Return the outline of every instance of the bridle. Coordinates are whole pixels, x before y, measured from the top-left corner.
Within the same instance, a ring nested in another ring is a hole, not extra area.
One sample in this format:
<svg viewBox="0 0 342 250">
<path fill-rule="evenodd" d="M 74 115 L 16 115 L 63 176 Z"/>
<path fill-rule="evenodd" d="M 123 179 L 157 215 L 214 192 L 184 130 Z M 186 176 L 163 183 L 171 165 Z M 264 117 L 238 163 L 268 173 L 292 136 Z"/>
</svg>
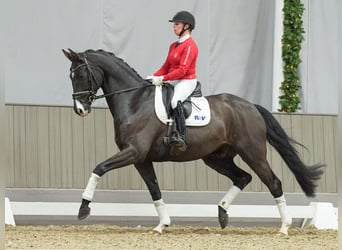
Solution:
<svg viewBox="0 0 342 250">
<path fill-rule="evenodd" d="M 88 95 L 88 98 L 90 102 L 95 101 L 93 100 L 98 99 L 96 95 L 97 90 L 100 85 L 92 69 L 92 68 L 96 70 L 101 73 L 103 79 L 104 74 L 102 70 L 99 67 L 89 64 L 86 57 L 82 60 L 84 60 L 84 63 L 81 64 L 70 70 L 71 72 L 71 74 L 75 74 L 75 72 L 84 67 L 86 67 L 87 70 L 88 80 L 90 82 L 91 88 L 90 90 L 75 92 L 72 95 L 74 101 L 77 97 Z M 94 87 L 94 83 L 95 85 L 97 87 Z"/>
<path fill-rule="evenodd" d="M 98 80 L 95 75 L 92 69 L 94 69 L 98 71 L 102 76 L 102 82 L 104 78 L 104 72 L 97 66 L 89 64 L 86 57 L 82 60 L 85 62 L 81 64 L 70 70 L 72 74 L 75 74 L 75 72 L 84 67 L 86 67 L 88 75 L 88 79 L 90 83 L 92 89 L 84 91 L 79 91 L 72 94 L 73 101 L 74 99 L 75 101 L 77 97 L 88 95 L 88 98 L 89 102 L 93 102 L 95 100 L 122 93 L 127 92 L 145 87 L 151 86 L 155 86 L 152 84 L 145 84 L 140 86 L 134 87 L 129 88 L 100 95 L 96 95 L 96 93 L 101 84 L 99 84 Z M 95 88 L 93 83 L 95 83 Z"/>
</svg>

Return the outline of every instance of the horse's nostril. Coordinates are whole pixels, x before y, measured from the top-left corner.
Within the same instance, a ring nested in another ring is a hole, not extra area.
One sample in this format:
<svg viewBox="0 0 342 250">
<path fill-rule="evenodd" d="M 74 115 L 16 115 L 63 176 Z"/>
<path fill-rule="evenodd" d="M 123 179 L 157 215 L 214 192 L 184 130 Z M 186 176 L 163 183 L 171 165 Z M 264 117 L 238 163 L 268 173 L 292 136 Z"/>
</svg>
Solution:
<svg viewBox="0 0 342 250">
<path fill-rule="evenodd" d="M 77 114 L 83 116 L 86 111 L 84 106 L 79 100 L 75 100 L 74 103 L 75 110 Z"/>
<path fill-rule="evenodd" d="M 82 117 L 84 117 L 88 115 L 90 111 L 87 109 L 82 108 L 84 107 L 75 107 L 74 110 L 76 114 Z"/>
</svg>

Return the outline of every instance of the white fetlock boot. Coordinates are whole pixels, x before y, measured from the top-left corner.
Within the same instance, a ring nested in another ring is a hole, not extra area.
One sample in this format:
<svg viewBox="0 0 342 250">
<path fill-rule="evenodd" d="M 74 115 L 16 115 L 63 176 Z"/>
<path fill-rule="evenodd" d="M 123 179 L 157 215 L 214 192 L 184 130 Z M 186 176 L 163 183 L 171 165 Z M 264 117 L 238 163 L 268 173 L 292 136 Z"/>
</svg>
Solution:
<svg viewBox="0 0 342 250">
<path fill-rule="evenodd" d="M 279 232 L 283 234 L 288 235 L 288 230 L 292 224 L 292 218 L 288 212 L 286 202 L 284 195 L 274 199 L 278 207 L 279 212 L 281 217 L 282 223 L 282 225 L 279 231 Z"/>
<path fill-rule="evenodd" d="M 159 217 L 159 224 L 152 230 L 159 233 L 160 234 L 162 234 L 163 229 L 168 226 L 170 225 L 171 221 L 166 209 L 166 206 L 162 199 L 158 200 L 153 202 L 156 209 L 157 213 Z"/>
<path fill-rule="evenodd" d="M 90 177 L 87 185 L 82 195 L 82 198 L 88 200 L 88 201 L 92 201 L 96 187 L 100 178 L 97 174 L 92 173 Z"/>
<path fill-rule="evenodd" d="M 237 196 L 241 191 L 242 190 L 238 187 L 234 185 L 233 185 L 228 191 L 224 197 L 223 197 L 219 203 L 219 207 L 220 206 L 227 211 L 232 202 Z"/>
<path fill-rule="evenodd" d="M 218 205 L 219 206 L 218 211 L 218 218 L 221 229 L 223 229 L 227 226 L 229 218 L 228 217 L 228 212 L 227 214 L 228 209 L 232 202 L 241 191 L 242 190 L 238 187 L 234 185 L 228 190 L 228 191 L 226 195 L 222 198 Z"/>
</svg>

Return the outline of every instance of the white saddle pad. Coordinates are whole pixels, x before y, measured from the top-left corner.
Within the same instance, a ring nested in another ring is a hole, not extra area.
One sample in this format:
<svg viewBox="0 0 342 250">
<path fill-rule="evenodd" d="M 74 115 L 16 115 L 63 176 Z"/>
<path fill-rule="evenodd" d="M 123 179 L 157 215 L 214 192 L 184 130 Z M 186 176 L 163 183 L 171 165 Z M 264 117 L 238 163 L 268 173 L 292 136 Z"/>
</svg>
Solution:
<svg viewBox="0 0 342 250">
<path fill-rule="evenodd" d="M 211 117 L 209 104 L 206 98 L 204 97 L 191 97 L 192 107 L 192 111 L 190 115 L 186 120 L 186 126 L 203 126 L 207 125 L 210 121 Z M 167 124 L 167 122 L 173 122 L 173 119 L 168 119 L 167 114 L 162 98 L 162 86 L 156 86 L 155 95 L 155 112 L 158 118 L 162 123 Z"/>
</svg>

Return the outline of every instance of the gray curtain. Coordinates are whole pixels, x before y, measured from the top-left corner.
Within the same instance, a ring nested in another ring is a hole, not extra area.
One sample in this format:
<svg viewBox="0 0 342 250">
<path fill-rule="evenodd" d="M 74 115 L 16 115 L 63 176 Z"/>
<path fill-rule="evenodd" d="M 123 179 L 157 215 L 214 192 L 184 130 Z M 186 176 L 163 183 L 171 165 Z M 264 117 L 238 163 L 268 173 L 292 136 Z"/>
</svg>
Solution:
<svg viewBox="0 0 342 250">
<path fill-rule="evenodd" d="M 325 113 L 338 114 L 338 96 L 337 92 L 338 84 L 338 32 L 338 0 L 321 1 L 316 1 L 304 0 L 306 10 L 304 16 L 305 40 L 302 46 L 302 52 L 301 57 L 303 61 L 300 68 L 302 87 L 302 101 L 301 105 L 303 113 Z"/>
<path fill-rule="evenodd" d="M 103 0 L 99 1 L 85 0 L 32 0 L 28 1 L 14 0 L 4 0 L 0 9 L 1 20 L 8 24 L 0 31 L 5 39 L 3 48 L 5 55 L 5 103 L 56 105 L 72 105 L 71 94 L 71 84 L 68 77 L 70 64 L 61 52 L 61 48 L 70 48 L 79 51 L 101 48 L 113 52 L 123 59 L 143 77 L 149 75 L 159 68 L 165 59 L 169 44 L 178 38 L 173 34 L 172 25 L 168 21 L 178 10 L 188 10 L 195 14 L 196 20 L 196 27 L 193 34 L 199 48 L 198 69 L 198 80 L 202 82 L 203 94 L 208 95 L 224 92 L 234 94 L 271 109 L 272 101 L 272 84 L 274 5 L 274 0 L 214 0 L 163 1 L 153 0 Z M 306 39 L 303 45 L 301 72 L 303 88 L 301 92 L 302 98 L 302 111 L 312 113 L 337 113 L 337 94 L 334 90 L 337 86 L 337 0 L 325 1 L 321 0 L 313 1 L 305 0 L 306 12 L 305 19 Z M 103 100 L 96 102 L 97 106 L 106 106 Z"/>
</svg>

